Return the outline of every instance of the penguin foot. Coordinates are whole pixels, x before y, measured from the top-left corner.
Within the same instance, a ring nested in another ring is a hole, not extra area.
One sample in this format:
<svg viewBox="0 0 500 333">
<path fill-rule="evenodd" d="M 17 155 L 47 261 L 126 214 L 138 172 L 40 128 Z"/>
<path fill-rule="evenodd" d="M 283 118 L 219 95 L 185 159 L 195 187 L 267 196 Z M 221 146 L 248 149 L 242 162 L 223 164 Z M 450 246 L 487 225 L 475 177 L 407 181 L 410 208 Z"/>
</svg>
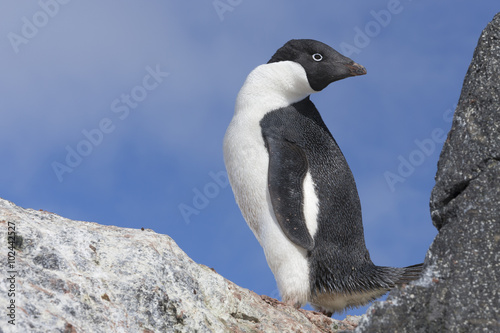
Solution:
<svg viewBox="0 0 500 333">
<path fill-rule="evenodd" d="M 330 312 L 326 310 L 323 310 L 319 311 L 319 312 L 328 317 L 332 317 L 333 313 L 334 312 Z"/>
<path fill-rule="evenodd" d="M 300 302 L 296 301 L 291 301 L 289 300 L 284 303 L 290 306 L 292 306 L 296 309 L 302 308 L 300 307 L 302 306 Z"/>
</svg>

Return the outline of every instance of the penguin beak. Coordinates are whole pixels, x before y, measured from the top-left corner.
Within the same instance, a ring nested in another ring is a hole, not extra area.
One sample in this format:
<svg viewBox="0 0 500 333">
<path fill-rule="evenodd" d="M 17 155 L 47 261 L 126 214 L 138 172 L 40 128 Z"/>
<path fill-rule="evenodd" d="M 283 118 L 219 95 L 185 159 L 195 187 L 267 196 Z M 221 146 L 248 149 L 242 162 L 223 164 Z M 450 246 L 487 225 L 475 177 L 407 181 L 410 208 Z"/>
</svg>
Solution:
<svg viewBox="0 0 500 333">
<path fill-rule="evenodd" d="M 367 73 L 365 67 L 354 62 L 350 64 L 347 64 L 346 66 L 349 70 L 349 72 L 352 76 L 363 75 Z"/>
</svg>

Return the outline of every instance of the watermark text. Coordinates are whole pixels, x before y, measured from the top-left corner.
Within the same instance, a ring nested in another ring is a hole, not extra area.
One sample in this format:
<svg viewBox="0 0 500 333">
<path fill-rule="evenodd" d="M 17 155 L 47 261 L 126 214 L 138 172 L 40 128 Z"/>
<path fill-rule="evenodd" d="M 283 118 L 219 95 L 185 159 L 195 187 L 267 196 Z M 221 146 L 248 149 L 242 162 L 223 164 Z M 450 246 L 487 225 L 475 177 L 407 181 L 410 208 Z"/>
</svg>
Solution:
<svg viewBox="0 0 500 333">
<path fill-rule="evenodd" d="M 216 173 L 214 172 L 209 172 L 209 175 L 212 181 L 207 183 L 200 189 L 196 187 L 192 190 L 194 194 L 190 204 L 182 203 L 178 204 L 178 208 L 186 224 L 190 224 L 192 215 L 199 215 L 201 211 L 208 207 L 210 203 L 210 201 L 217 197 L 220 193 L 221 189 L 225 188 L 229 185 L 229 181 L 228 176 L 226 171 L 220 171 Z"/>
<path fill-rule="evenodd" d="M 89 156 L 93 152 L 95 148 L 102 144 L 106 135 L 112 133 L 116 128 L 116 123 L 110 117 L 103 117 L 93 129 L 84 129 L 81 131 L 83 138 L 74 146 L 67 145 L 65 148 L 66 152 L 66 156 L 63 161 L 54 161 L 50 164 L 59 182 L 64 180 L 63 176 L 68 173 L 72 173 L 83 161 L 85 157 Z M 145 100 L 149 93 L 157 88 L 170 74 L 161 70 L 158 64 L 154 69 L 148 65 L 145 69 L 147 73 L 143 78 L 141 84 L 133 87 L 129 93 L 124 93 L 119 97 L 112 101 L 110 107 L 111 112 L 117 115 L 118 119 L 122 121 L 129 117 L 130 111 L 138 107 L 139 103 Z"/>
<path fill-rule="evenodd" d="M 66 5 L 72 0 L 39 0 L 38 4 L 41 9 L 37 11 L 29 18 L 25 16 L 21 17 L 22 25 L 20 30 L 20 34 L 13 32 L 8 32 L 7 37 L 15 54 L 19 53 L 21 45 L 26 44 L 38 35 L 40 29 L 44 28 L 50 21 L 53 18 L 59 13 L 61 5 Z"/>
<path fill-rule="evenodd" d="M 8 238 L 7 239 L 7 277 L 4 281 L 7 285 L 7 289 L 8 303 L 6 306 L 7 323 L 11 325 L 15 325 L 16 317 L 16 279 L 17 275 L 16 264 L 16 251 L 15 247 L 16 239 L 16 226 L 15 222 L 8 221 L 7 226 L 8 230 L 7 231 Z"/>
<path fill-rule="evenodd" d="M 439 127 L 433 129 L 428 137 L 420 140 L 416 139 L 414 141 L 416 148 L 414 149 L 408 154 L 398 156 L 398 165 L 395 171 L 384 171 L 384 177 L 389 188 L 393 193 L 396 189 L 396 184 L 405 182 L 407 178 L 413 174 L 418 166 L 422 165 L 428 157 L 435 153 L 437 147 L 444 143 L 447 137 L 447 133 L 443 128 Z M 447 109 L 443 114 L 443 120 L 448 123 L 452 122 L 455 107 Z"/>
</svg>

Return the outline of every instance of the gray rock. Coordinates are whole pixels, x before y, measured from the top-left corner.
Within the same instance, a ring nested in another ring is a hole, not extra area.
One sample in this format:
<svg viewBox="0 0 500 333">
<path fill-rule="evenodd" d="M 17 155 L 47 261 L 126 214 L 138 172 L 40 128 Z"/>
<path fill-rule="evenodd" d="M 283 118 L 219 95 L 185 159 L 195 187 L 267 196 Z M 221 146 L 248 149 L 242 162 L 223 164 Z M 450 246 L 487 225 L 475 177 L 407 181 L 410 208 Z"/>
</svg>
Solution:
<svg viewBox="0 0 500 333">
<path fill-rule="evenodd" d="M 361 323 L 355 332 L 500 332 L 500 12 L 494 18 L 483 31 L 464 81 L 463 87 L 451 129 L 440 156 L 435 186 L 431 195 L 430 205 L 432 220 L 439 231 L 425 258 L 425 271 L 422 279 L 404 288 L 393 290 L 389 295 L 387 301 L 376 303 L 369 309 L 367 318 Z"/>
<path fill-rule="evenodd" d="M 48 212 L 21 208 L 8 201 L 0 199 L 0 238 L 3 244 L 4 262 L 7 249 L 8 226 L 15 226 L 16 240 L 12 245 L 16 255 L 11 267 L 4 268 L 2 272 L 15 271 L 13 285 L 3 277 L 0 283 L 0 303 L 3 309 L 0 321 L 0 332 L 226 332 L 335 332 L 346 329 L 354 330 L 360 318 L 350 317 L 343 321 L 334 320 L 314 312 L 297 310 L 267 296 L 260 296 L 225 279 L 210 268 L 196 263 L 183 252 L 170 237 L 147 230 L 128 229 L 70 220 Z M 9 318 L 5 316 L 6 307 L 13 298 L 15 302 L 15 326 L 8 323 Z M 15 295 L 9 296 L 9 288 L 14 291 Z"/>
<path fill-rule="evenodd" d="M 393 290 L 386 301 L 375 303 L 364 317 L 349 317 L 342 321 L 336 321 L 314 312 L 297 310 L 267 296 L 261 296 L 235 285 L 207 267 L 193 262 L 170 237 L 147 230 L 128 229 L 70 220 L 48 212 L 21 208 L 0 198 L 0 236 L 5 254 L 9 245 L 15 254 L 3 268 L 0 286 L 0 303 L 3 309 L 0 321 L 0 332 L 299 332 L 332 332 L 355 329 L 360 332 L 500 332 L 500 14 L 498 14 L 482 33 L 467 74 L 450 133 L 442 151 L 430 203 L 433 222 L 440 232 L 426 255 L 424 277 L 405 287 Z M 8 323 L 9 306 L 14 299 L 15 326 Z M 9 228 L 15 225 L 16 239 L 8 239 Z"/>
</svg>

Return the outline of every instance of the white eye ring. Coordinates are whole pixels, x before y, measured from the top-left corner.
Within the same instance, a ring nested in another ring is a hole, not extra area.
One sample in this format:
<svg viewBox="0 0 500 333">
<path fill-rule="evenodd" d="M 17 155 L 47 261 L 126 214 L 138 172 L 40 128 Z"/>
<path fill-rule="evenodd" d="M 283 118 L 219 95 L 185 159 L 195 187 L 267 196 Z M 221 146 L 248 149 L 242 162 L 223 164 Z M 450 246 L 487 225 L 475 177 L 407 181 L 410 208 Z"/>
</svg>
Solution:
<svg viewBox="0 0 500 333">
<path fill-rule="evenodd" d="M 318 62 L 322 60 L 323 58 L 323 57 L 320 53 L 316 53 L 312 55 L 313 60 Z"/>
</svg>

